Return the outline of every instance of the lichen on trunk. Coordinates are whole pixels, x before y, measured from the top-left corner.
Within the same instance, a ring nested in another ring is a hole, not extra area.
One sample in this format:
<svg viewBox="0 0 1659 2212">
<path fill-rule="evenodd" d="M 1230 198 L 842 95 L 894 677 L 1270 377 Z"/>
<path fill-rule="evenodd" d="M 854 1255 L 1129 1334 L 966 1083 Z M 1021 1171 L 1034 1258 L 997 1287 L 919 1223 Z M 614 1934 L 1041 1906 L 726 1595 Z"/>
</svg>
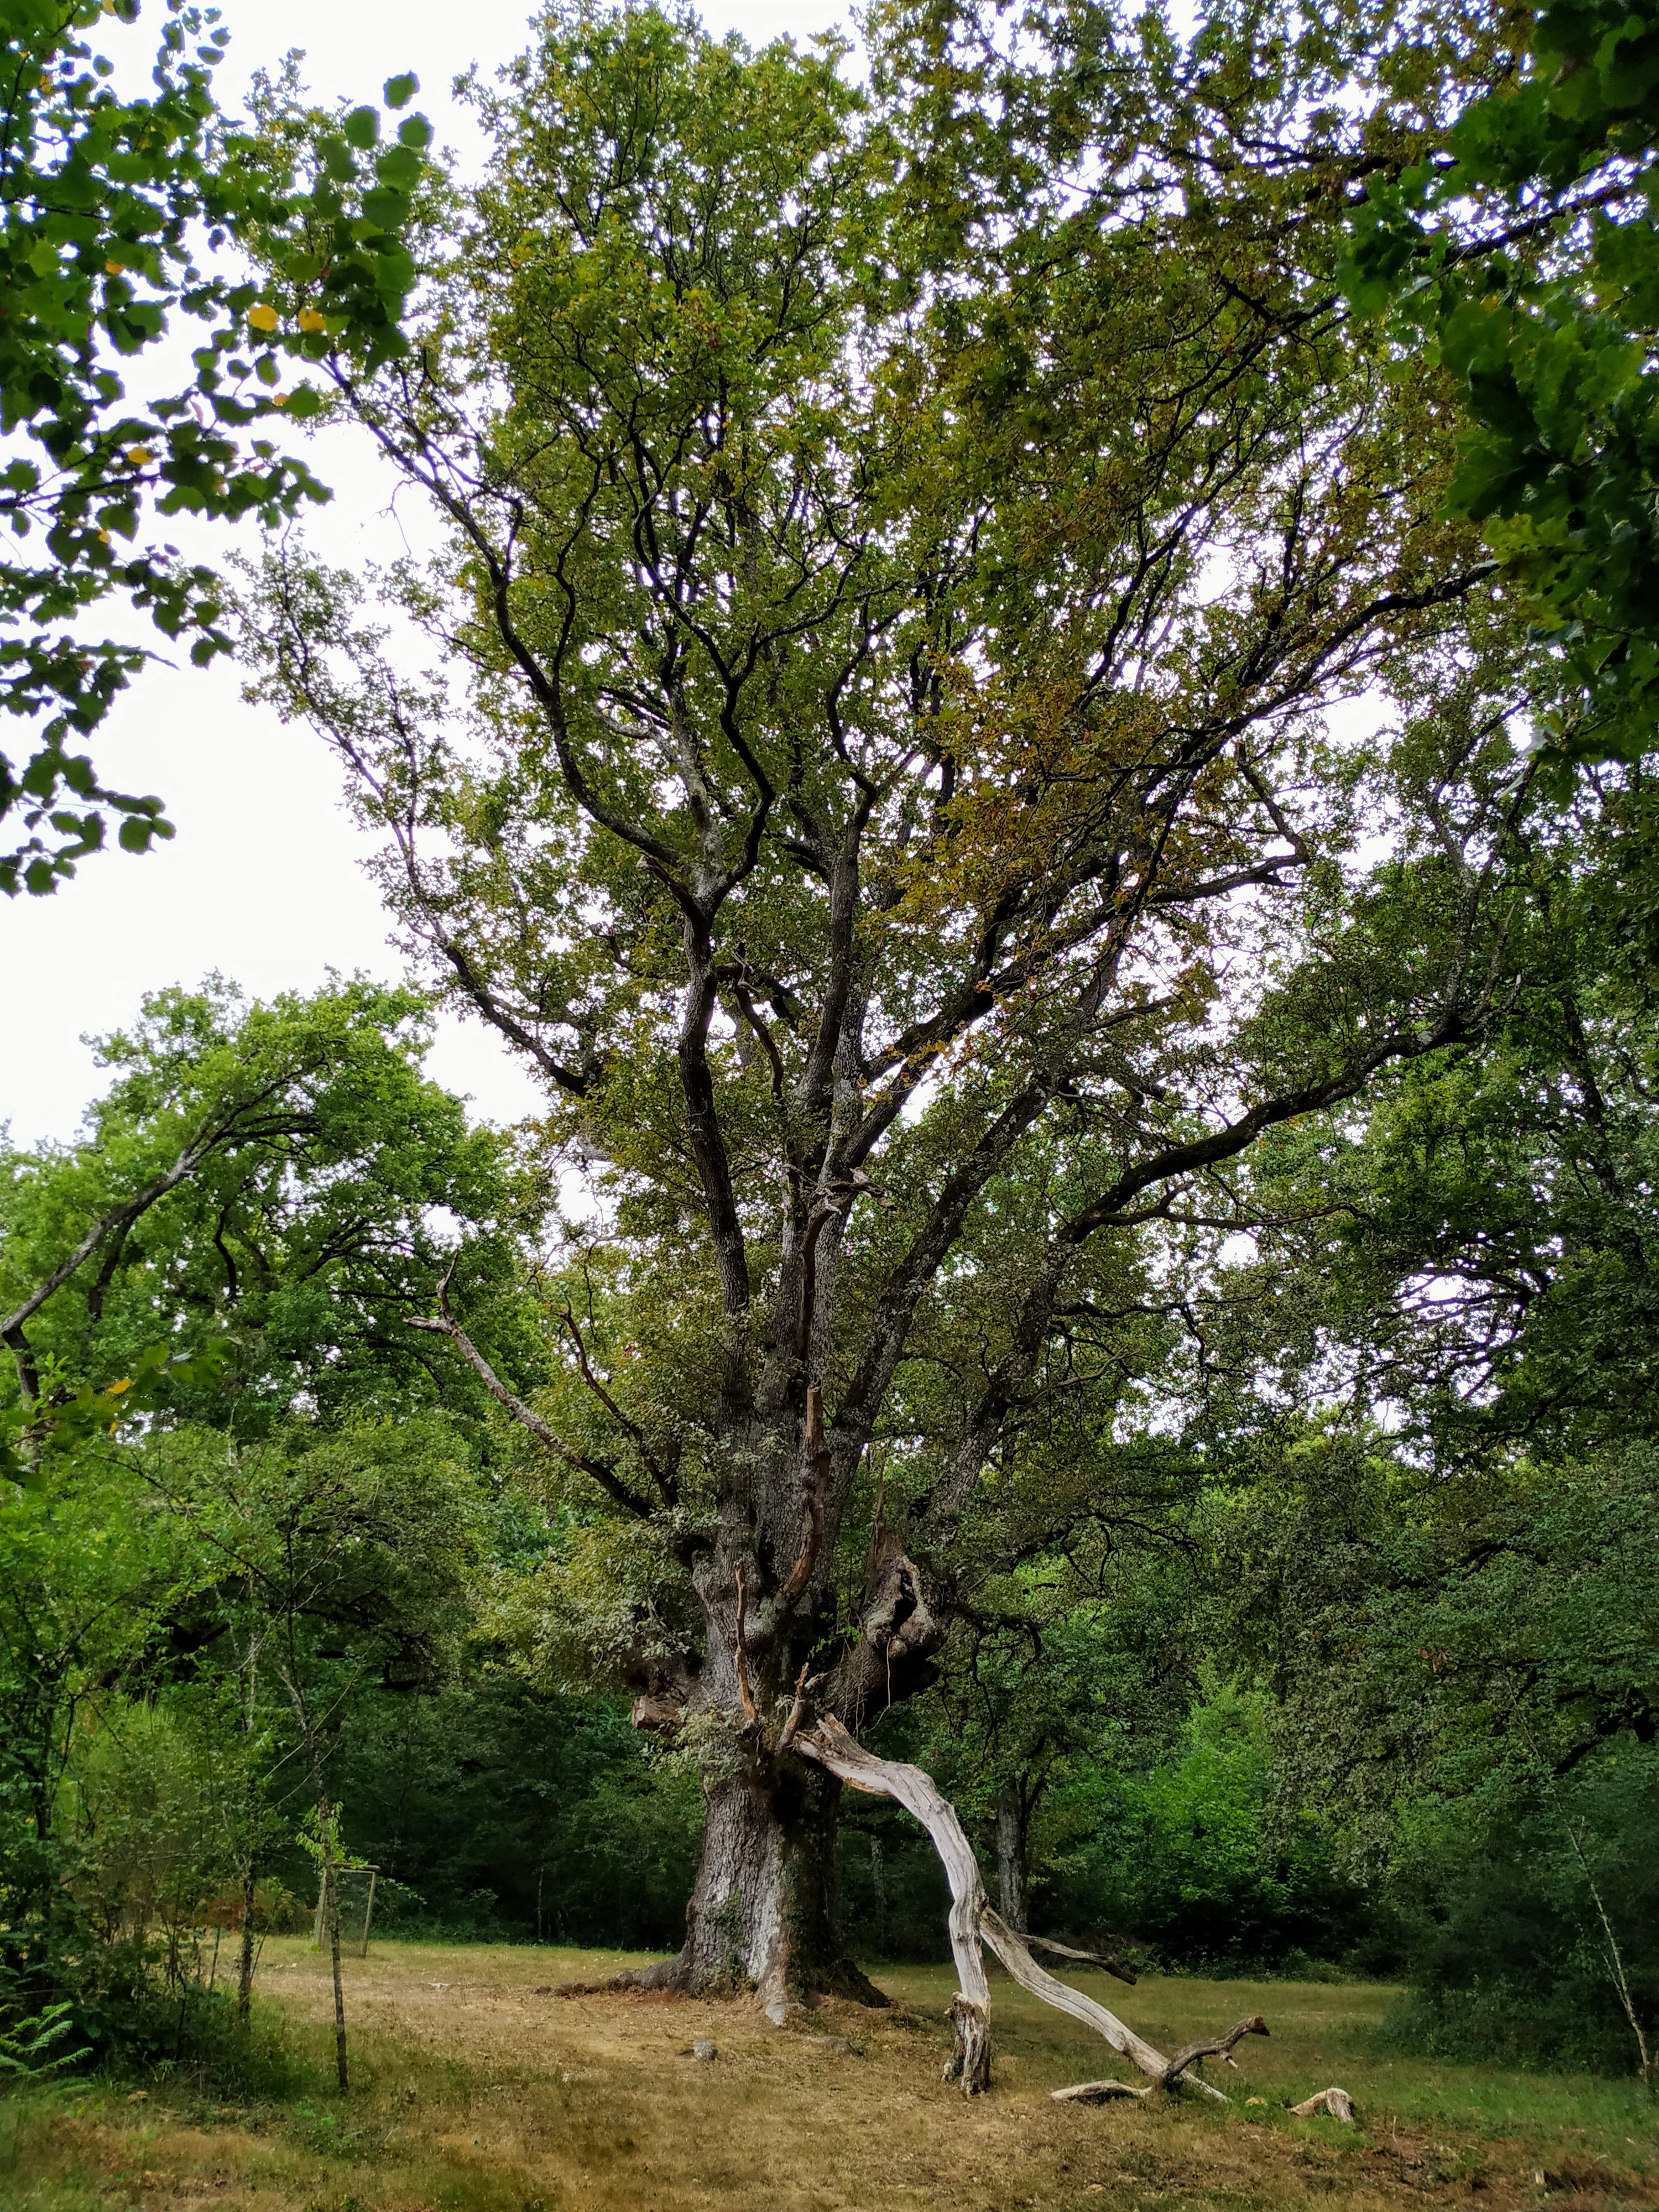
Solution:
<svg viewBox="0 0 1659 2212">
<path fill-rule="evenodd" d="M 748 1768 L 712 1779 L 705 1786 L 708 1814 L 702 1857 L 688 1909 L 686 1942 L 672 1966 L 672 1984 L 702 1995 L 752 1989 L 767 2016 L 781 2025 L 795 2006 L 818 1993 L 831 1991 L 885 2003 L 847 1954 L 839 1925 L 836 1874 L 836 1807 L 840 1784 L 788 1761 L 761 1775 Z"/>
</svg>

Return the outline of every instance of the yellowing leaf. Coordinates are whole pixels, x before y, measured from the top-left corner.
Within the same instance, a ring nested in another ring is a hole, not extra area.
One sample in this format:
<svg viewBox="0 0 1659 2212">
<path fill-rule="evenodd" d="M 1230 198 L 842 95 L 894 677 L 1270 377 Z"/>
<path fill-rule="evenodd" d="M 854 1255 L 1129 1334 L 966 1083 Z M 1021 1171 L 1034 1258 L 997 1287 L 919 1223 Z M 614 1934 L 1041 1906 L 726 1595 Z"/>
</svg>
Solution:
<svg viewBox="0 0 1659 2212">
<path fill-rule="evenodd" d="M 154 460 L 155 455 L 151 449 L 139 445 L 128 449 L 125 457 L 131 464 L 143 465 Z"/>
<path fill-rule="evenodd" d="M 106 272 L 112 275 L 125 272 L 126 264 L 118 260 L 106 259 L 105 265 Z"/>
<path fill-rule="evenodd" d="M 276 331 L 279 319 L 276 310 L 268 304 L 261 303 L 249 310 L 247 320 L 252 327 L 267 332 Z"/>
<path fill-rule="evenodd" d="M 301 330 L 307 332 L 323 332 L 327 328 L 326 317 L 313 308 L 307 308 L 301 311 L 298 320 Z"/>
<path fill-rule="evenodd" d="M 124 1393 L 131 1388 L 131 1378 L 123 1378 L 112 1382 L 106 1386 L 106 1395 L 113 1397 Z"/>
</svg>

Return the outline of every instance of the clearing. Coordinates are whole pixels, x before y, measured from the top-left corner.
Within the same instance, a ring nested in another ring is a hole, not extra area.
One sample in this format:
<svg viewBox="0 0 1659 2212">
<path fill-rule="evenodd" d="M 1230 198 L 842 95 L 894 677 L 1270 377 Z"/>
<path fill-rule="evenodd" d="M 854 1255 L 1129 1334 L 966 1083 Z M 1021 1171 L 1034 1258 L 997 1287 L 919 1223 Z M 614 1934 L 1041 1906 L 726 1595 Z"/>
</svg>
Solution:
<svg viewBox="0 0 1659 2212">
<path fill-rule="evenodd" d="M 1634 2083 L 1418 2060 L 1388 2049 L 1376 2030 L 1398 1993 L 1379 1986 L 1146 1978 L 1133 1991 L 1089 1972 L 1074 1978 L 1167 2051 L 1259 2008 L 1273 2033 L 1240 2045 L 1241 2070 L 1210 2068 L 1235 2098 L 1230 2109 L 1180 2096 L 1160 2107 L 1054 2106 L 1051 2088 L 1126 2069 L 1095 2036 L 1028 1997 L 994 1968 L 994 2090 L 972 2104 L 940 2082 L 953 1978 L 945 1966 L 882 1969 L 896 2010 L 883 2014 L 836 2002 L 779 2032 L 751 2008 L 631 1994 L 559 1999 L 551 1986 L 614 1971 L 620 1955 L 546 1948 L 377 1942 L 368 1960 L 346 1962 L 355 2087 L 344 2106 L 330 2088 L 331 2003 L 325 1958 L 297 1937 L 268 1942 L 258 1976 L 262 2001 L 289 2021 L 311 2086 L 287 2100 L 232 2110 L 159 2076 L 142 2093 L 95 2085 L 27 2091 L 0 2106 L 0 2199 L 8 2212 L 101 2212 L 114 2205 L 224 2207 L 234 2212 L 1127 2212 L 1127 2208 L 1372 2208 L 1458 2204 L 1659 2208 L 1656 2112 Z M 1360 2125 L 1294 2119 L 1285 2105 L 1335 2082 L 1357 2099 Z M 702 2038 L 719 2045 L 713 2062 L 688 2055 Z"/>
</svg>

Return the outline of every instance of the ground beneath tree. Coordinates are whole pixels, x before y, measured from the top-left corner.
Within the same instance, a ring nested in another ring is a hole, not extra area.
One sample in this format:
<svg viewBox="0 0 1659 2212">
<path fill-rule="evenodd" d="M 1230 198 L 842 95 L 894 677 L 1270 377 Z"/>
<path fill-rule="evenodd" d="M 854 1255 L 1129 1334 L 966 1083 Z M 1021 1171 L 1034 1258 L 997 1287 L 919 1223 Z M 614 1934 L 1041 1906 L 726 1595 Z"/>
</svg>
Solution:
<svg viewBox="0 0 1659 2212">
<path fill-rule="evenodd" d="M 897 2005 L 887 2014 L 835 2002 L 779 2032 L 748 2007 L 626 1994 L 559 1999 L 551 1985 L 615 1969 L 617 1954 L 488 1947 L 386 1945 L 346 1966 L 356 2082 L 346 2105 L 324 2087 L 331 2002 L 325 1960 L 298 1939 L 266 1946 L 258 1987 L 314 2066 L 314 2087 L 281 2102 L 227 2109 L 159 2076 L 144 2094 L 105 2088 L 30 2093 L 0 2118 L 0 2198 L 10 2212 L 97 2212 L 115 2205 L 226 2207 L 240 2212 L 891 2212 L 923 2207 L 953 2212 L 1119 2212 L 1119 2209 L 1449 2206 L 1659 2207 L 1659 2147 L 1654 2111 L 1632 2084 L 1410 2061 L 1382 2045 L 1376 2029 L 1396 1994 L 1380 1987 L 1149 1978 L 1133 1991 L 1091 1973 L 1075 1978 L 1166 2051 L 1255 2009 L 1269 2019 L 1271 2040 L 1247 2039 L 1239 2073 L 1221 2072 L 1234 2105 L 1055 2106 L 1052 2088 L 1125 2069 L 1097 2039 L 993 1973 L 995 2089 L 972 2105 L 940 2082 L 952 1982 L 946 1968 L 879 1972 Z M 1362 2125 L 1294 2119 L 1285 2106 L 1335 2082 L 1355 2096 Z M 705 2039 L 719 2047 L 712 2062 L 689 2055 Z"/>
</svg>

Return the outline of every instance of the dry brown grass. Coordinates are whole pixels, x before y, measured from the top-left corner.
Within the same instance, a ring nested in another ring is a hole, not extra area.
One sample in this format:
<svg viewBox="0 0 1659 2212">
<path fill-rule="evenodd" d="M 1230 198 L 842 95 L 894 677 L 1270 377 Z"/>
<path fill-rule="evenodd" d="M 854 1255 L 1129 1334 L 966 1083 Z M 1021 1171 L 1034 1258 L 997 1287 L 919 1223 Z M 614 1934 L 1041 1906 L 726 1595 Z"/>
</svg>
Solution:
<svg viewBox="0 0 1659 2212">
<path fill-rule="evenodd" d="M 620 1995 L 558 1999 L 549 1985 L 613 1968 L 614 1955 L 477 1947 L 377 1945 L 371 1960 L 346 1967 L 356 2081 L 345 2106 L 319 2087 L 288 2105 L 231 2113 L 159 2083 L 137 2102 L 120 2092 L 38 2093 L 14 2108 L 14 2152 L 0 2166 L 3 2212 L 101 2212 L 116 2205 L 293 2212 L 881 2212 L 924 2207 L 975 2212 L 1119 2212 L 1119 2208 L 1376 2208 L 1449 2204 L 1659 2207 L 1652 2113 L 1632 2087 L 1478 2067 L 1431 2066 L 1389 2056 L 1374 2032 L 1394 1993 L 1368 1987 L 1150 1980 L 1131 1993 L 1091 1976 L 1089 1985 L 1165 2048 L 1258 2008 L 1270 2018 L 1272 2040 L 1246 2042 L 1229 2110 L 1178 2098 L 1161 2108 L 1054 2106 L 1050 2088 L 1123 2068 L 1085 2031 L 995 1980 L 996 2088 L 971 2106 L 939 2081 L 950 1978 L 941 1968 L 884 1973 L 899 2008 L 883 2015 L 837 2002 L 779 2033 L 745 2003 L 714 2004 Z M 324 1960 L 296 1939 L 269 1945 L 259 1977 L 264 2000 L 289 2017 L 321 2083 L 331 2001 Z M 1360 2128 L 1290 2118 L 1285 2105 L 1336 2080 L 1359 2100 Z M 713 2063 L 683 2055 L 698 2037 L 720 2045 Z"/>
</svg>

